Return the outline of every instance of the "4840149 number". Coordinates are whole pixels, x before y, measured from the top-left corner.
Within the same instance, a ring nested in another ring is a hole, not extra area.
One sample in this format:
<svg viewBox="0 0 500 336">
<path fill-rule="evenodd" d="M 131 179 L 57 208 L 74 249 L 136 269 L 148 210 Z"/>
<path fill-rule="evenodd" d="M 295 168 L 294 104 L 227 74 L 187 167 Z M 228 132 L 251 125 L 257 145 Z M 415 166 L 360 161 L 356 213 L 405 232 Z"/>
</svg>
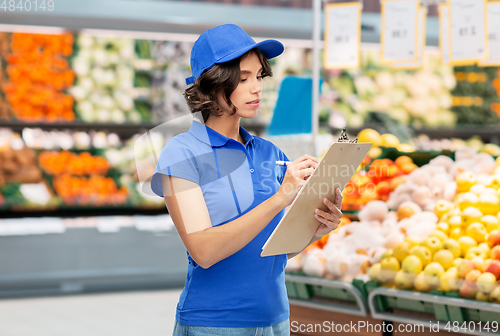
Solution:
<svg viewBox="0 0 500 336">
<path fill-rule="evenodd" d="M 3 10 L 5 12 L 20 12 L 24 11 L 28 12 L 33 11 L 53 11 L 55 6 L 54 0 L 4 0 L 2 1 L 0 0 L 1 4 L 0 6 L 0 10 Z"/>
</svg>

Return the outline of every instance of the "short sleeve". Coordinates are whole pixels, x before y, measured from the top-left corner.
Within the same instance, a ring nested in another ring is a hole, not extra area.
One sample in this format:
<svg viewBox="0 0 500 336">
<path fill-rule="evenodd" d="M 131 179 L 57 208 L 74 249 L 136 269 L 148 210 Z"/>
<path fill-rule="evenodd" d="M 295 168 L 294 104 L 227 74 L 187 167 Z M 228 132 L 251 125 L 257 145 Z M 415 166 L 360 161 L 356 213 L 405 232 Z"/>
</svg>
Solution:
<svg viewBox="0 0 500 336">
<path fill-rule="evenodd" d="M 286 172 L 287 166 L 280 166 L 281 170 L 279 174 L 277 174 L 277 178 L 279 183 L 282 184 L 284 177 Z M 278 160 L 281 161 L 289 161 L 289 160 L 285 153 L 277 147 L 276 148 L 278 152 Z"/>
<path fill-rule="evenodd" d="M 151 187 L 153 192 L 158 196 L 163 197 L 161 175 L 167 175 L 182 178 L 200 184 L 200 177 L 195 155 L 194 151 L 185 144 L 179 141 L 175 138 L 171 138 L 162 151 L 158 159 L 154 173 L 151 180 Z"/>
</svg>

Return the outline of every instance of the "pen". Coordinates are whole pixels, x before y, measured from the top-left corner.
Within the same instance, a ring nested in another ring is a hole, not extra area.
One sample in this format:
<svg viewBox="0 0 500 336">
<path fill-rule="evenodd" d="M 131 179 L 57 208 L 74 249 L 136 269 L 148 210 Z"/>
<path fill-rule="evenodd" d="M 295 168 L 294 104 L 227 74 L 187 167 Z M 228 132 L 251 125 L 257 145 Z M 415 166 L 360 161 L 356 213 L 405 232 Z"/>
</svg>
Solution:
<svg viewBox="0 0 500 336">
<path fill-rule="evenodd" d="M 276 165 L 285 166 L 286 166 L 292 162 L 288 161 L 276 161 Z"/>
</svg>

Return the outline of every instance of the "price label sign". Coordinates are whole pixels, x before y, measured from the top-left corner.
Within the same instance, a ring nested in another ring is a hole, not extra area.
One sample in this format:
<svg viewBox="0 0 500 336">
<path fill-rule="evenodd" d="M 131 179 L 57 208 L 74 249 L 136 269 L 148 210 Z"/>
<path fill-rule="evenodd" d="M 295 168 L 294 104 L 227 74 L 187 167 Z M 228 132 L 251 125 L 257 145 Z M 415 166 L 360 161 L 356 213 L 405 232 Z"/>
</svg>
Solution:
<svg viewBox="0 0 500 336">
<path fill-rule="evenodd" d="M 450 64 L 450 44 L 449 39 L 450 41 L 449 26 L 449 8 L 448 4 L 440 4 L 438 8 L 439 10 L 439 44 L 441 60 L 441 64 Z"/>
<path fill-rule="evenodd" d="M 361 34 L 361 5 L 358 3 L 347 3 L 345 4 L 331 4 L 326 6 L 325 11 L 325 48 L 324 67 L 328 69 L 337 68 L 335 69 L 355 68 L 359 67 L 360 40 Z"/>
<path fill-rule="evenodd" d="M 487 58 L 487 48 L 486 6 L 486 0 L 449 0 L 449 14 L 450 36 L 450 63 L 453 65 L 470 65 L 474 64 L 479 60 Z"/>
<path fill-rule="evenodd" d="M 418 60 L 411 62 L 393 62 L 390 66 L 394 69 L 400 70 L 407 69 L 419 69 L 423 67 L 423 60 L 426 43 L 426 22 L 427 12 L 426 8 L 420 8 L 418 11 L 418 26 L 417 33 L 418 45 L 417 50 Z"/>
<path fill-rule="evenodd" d="M 419 6 L 417 0 L 383 0 L 381 9 L 382 19 L 381 45 L 382 49 L 382 61 L 387 63 L 417 61 L 418 59 L 418 41 L 417 37 L 418 15 L 418 10 Z"/>
<path fill-rule="evenodd" d="M 480 66 L 500 66 L 500 1 L 491 2 L 490 0 L 487 5 L 487 21 L 488 43 L 488 58 L 477 63 Z"/>
</svg>

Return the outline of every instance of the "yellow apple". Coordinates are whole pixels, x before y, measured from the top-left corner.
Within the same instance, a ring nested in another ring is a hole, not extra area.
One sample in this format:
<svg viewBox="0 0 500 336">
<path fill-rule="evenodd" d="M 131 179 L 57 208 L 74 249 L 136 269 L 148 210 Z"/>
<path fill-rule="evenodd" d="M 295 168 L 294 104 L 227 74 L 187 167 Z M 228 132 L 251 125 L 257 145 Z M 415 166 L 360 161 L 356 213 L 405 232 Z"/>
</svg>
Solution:
<svg viewBox="0 0 500 336">
<path fill-rule="evenodd" d="M 457 240 L 451 238 L 447 238 L 443 243 L 443 249 L 449 250 L 453 255 L 454 258 L 456 258 L 460 257 L 461 253 L 461 249 L 460 245 Z"/>
<path fill-rule="evenodd" d="M 464 260 L 463 258 L 459 257 L 457 258 L 455 258 L 453 262 L 453 266 L 455 267 L 459 267 L 457 266 L 462 262 L 460 261 Z"/>
<path fill-rule="evenodd" d="M 387 249 L 387 250 L 383 252 L 381 256 L 381 260 L 386 259 L 384 258 L 390 257 L 392 256 L 393 250 L 391 249 Z"/>
<path fill-rule="evenodd" d="M 474 256 L 469 260 L 474 264 L 475 268 L 481 272 L 484 272 L 486 267 L 486 262 L 483 256 Z"/>
<path fill-rule="evenodd" d="M 423 269 L 423 265 L 421 259 L 414 255 L 409 255 L 404 259 L 402 264 L 401 266 L 401 270 L 407 273 L 412 273 L 416 274 L 421 272 Z"/>
<path fill-rule="evenodd" d="M 394 280 L 394 278 L 396 274 L 396 272 L 400 270 L 400 264 L 398 260 L 394 257 L 390 257 L 384 258 L 381 262 L 381 279 L 383 283 L 388 282 Z"/>
<path fill-rule="evenodd" d="M 495 190 L 499 190 L 500 188 L 500 176 L 493 176 L 493 177 L 490 184 L 489 183 L 488 187 L 493 189 Z"/>
<path fill-rule="evenodd" d="M 452 209 L 454 205 L 450 202 L 446 200 L 440 200 L 436 202 L 434 209 L 434 213 L 440 218 L 450 210 Z"/>
<path fill-rule="evenodd" d="M 496 285 L 494 289 L 490 294 L 489 299 L 490 302 L 495 303 L 500 303 L 500 285 Z"/>
<path fill-rule="evenodd" d="M 484 253 L 485 251 L 486 256 L 489 256 L 490 255 L 491 249 L 487 243 L 485 242 L 478 244 L 478 248 L 480 248 Z"/>
<path fill-rule="evenodd" d="M 412 247 L 410 243 L 406 241 L 397 244 L 393 249 L 392 256 L 396 258 L 401 264 L 405 258 L 410 254 L 411 247 Z"/>
<path fill-rule="evenodd" d="M 471 260 L 465 259 L 461 259 L 458 265 L 457 264 L 457 269 L 458 275 L 459 277 L 464 279 L 467 274 L 474 269 L 475 269 L 475 265 Z"/>
<path fill-rule="evenodd" d="M 451 267 L 451 268 L 440 276 L 440 288 L 444 291 L 458 291 L 461 285 L 462 280 L 458 278 L 458 275 L 457 270 L 455 267 Z"/>
<path fill-rule="evenodd" d="M 437 262 L 442 265 L 445 270 L 446 270 L 453 266 L 454 256 L 452 252 L 446 249 L 443 249 L 436 252 L 433 257 L 433 262 Z"/>
<path fill-rule="evenodd" d="M 491 293 L 495 287 L 497 283 L 496 278 L 493 274 L 488 272 L 485 272 L 479 276 L 476 283 L 478 288 L 480 292 L 487 294 Z"/>
<path fill-rule="evenodd" d="M 476 246 L 473 246 L 468 249 L 466 253 L 465 258 L 471 260 L 475 257 L 480 257 L 483 259 L 487 258 L 487 256 L 483 250 Z"/>
<path fill-rule="evenodd" d="M 424 273 L 425 272 L 420 272 L 416 277 L 414 281 L 414 287 L 417 291 L 424 292 L 428 292 L 432 289 L 428 282 L 426 281 L 426 277 Z"/>
<path fill-rule="evenodd" d="M 454 230 L 453 229 L 458 227 L 461 228 L 462 226 L 462 217 L 459 215 L 455 215 L 451 217 L 450 217 L 447 222 L 449 224 L 450 228 L 450 230 Z"/>
<path fill-rule="evenodd" d="M 475 222 L 471 224 L 466 228 L 466 235 L 473 238 L 478 244 L 485 242 L 487 233 L 486 229 L 482 223 L 478 222 Z"/>
<path fill-rule="evenodd" d="M 441 217 L 441 221 L 448 221 L 448 219 L 454 216 L 459 215 L 460 215 L 461 209 L 457 207 L 455 208 L 454 208 L 449 211 Z"/>
<path fill-rule="evenodd" d="M 443 231 L 439 230 L 435 230 L 431 232 L 428 237 L 437 237 L 441 242 L 445 242 L 444 241 L 449 238 L 448 237 Z"/>
<path fill-rule="evenodd" d="M 424 268 L 424 271 L 425 279 L 431 288 L 437 288 L 439 285 L 440 280 L 439 279 L 440 277 L 445 271 L 442 265 L 436 262 L 432 262 Z"/>
<path fill-rule="evenodd" d="M 476 183 L 476 176 L 471 172 L 461 172 L 456 178 L 457 188 L 458 192 L 463 193 L 469 191 L 472 186 Z"/>
<path fill-rule="evenodd" d="M 480 184 L 476 184 L 471 187 L 470 192 L 476 194 L 478 196 L 482 193 L 483 193 L 486 188 L 484 185 Z"/>
<path fill-rule="evenodd" d="M 497 213 L 499 208 L 500 208 L 500 200 L 498 196 L 493 194 L 488 193 L 484 193 L 479 196 L 479 200 L 478 207 L 482 212 L 482 213 L 486 215 L 491 214 L 495 214 Z"/>
<path fill-rule="evenodd" d="M 446 222 L 445 222 L 442 221 L 437 224 L 436 229 L 441 231 L 445 233 L 448 236 L 450 232 L 450 225 Z"/>
<path fill-rule="evenodd" d="M 412 247 L 420 245 L 423 241 L 423 240 L 418 237 L 413 235 L 410 235 L 405 237 L 404 241 L 409 242 Z"/>
<path fill-rule="evenodd" d="M 467 192 L 459 194 L 456 198 L 456 203 L 460 210 L 463 210 L 469 207 L 478 205 L 479 201 L 479 197 L 475 194 L 470 192 Z"/>
<path fill-rule="evenodd" d="M 421 260 L 422 264 L 423 267 L 427 266 L 432 260 L 432 254 L 430 250 L 427 247 L 423 246 L 418 246 L 412 251 L 412 255 L 414 255 L 418 257 Z"/>
<path fill-rule="evenodd" d="M 432 254 L 434 254 L 438 251 L 442 249 L 442 243 L 440 239 L 436 237 L 429 237 L 422 242 L 422 246 L 426 247 L 430 250 Z"/>
<path fill-rule="evenodd" d="M 464 230 L 460 227 L 456 227 L 451 230 L 450 229 L 450 233 L 449 237 L 458 241 L 459 238 L 465 235 L 465 234 Z"/>
<path fill-rule="evenodd" d="M 371 280 L 377 282 L 381 282 L 381 264 L 379 263 L 375 263 L 377 264 L 372 265 L 369 270 L 368 275 L 370 279 Z"/>
<path fill-rule="evenodd" d="M 466 253 L 467 253 L 468 249 L 474 246 L 477 246 L 477 242 L 471 237 L 467 236 L 462 236 L 457 239 L 458 243 L 459 242 L 461 249 L 461 256 L 464 257 L 465 257 Z"/>
<path fill-rule="evenodd" d="M 466 227 L 472 223 L 476 222 L 480 222 L 480 221 L 483 216 L 482 212 L 478 209 L 475 207 L 468 207 L 462 211 L 461 214 L 462 220 L 462 224 L 465 228 Z"/>
<path fill-rule="evenodd" d="M 491 215 L 486 215 L 481 218 L 480 222 L 485 225 L 486 229 L 488 233 L 494 230 L 499 230 L 500 228 L 500 220 L 498 217 Z"/>
<path fill-rule="evenodd" d="M 484 302 L 488 302 L 489 300 L 489 294 L 485 293 L 481 292 L 483 291 L 478 291 L 475 298 L 478 301 Z"/>
<path fill-rule="evenodd" d="M 405 272 L 401 270 L 397 272 L 394 280 L 396 288 L 402 289 L 406 289 L 408 290 L 413 288 L 413 283 L 416 276 L 416 274 L 408 273 Z"/>
</svg>

